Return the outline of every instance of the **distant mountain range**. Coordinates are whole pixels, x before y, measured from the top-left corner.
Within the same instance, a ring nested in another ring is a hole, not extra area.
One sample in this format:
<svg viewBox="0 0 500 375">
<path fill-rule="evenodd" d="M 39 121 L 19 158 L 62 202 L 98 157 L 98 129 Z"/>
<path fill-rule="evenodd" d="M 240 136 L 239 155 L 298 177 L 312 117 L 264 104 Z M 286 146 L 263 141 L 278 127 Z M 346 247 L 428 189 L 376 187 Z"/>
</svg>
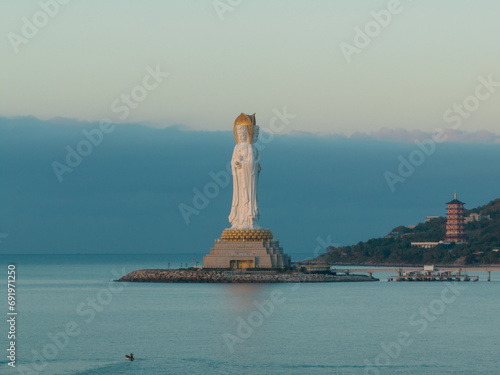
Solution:
<svg viewBox="0 0 500 375">
<path fill-rule="evenodd" d="M 465 223 L 465 231 L 469 241 L 464 244 L 441 244 L 433 248 L 428 249 L 411 246 L 411 242 L 438 242 L 444 239 L 446 231 L 446 217 L 436 217 L 412 227 L 401 226 L 394 228 L 390 234 L 383 238 L 375 238 L 352 246 L 338 247 L 328 247 L 326 253 L 313 260 L 318 263 L 345 264 L 409 264 L 413 265 L 430 264 L 450 264 L 461 265 L 484 264 L 500 264 L 500 199 L 496 199 L 485 205 L 469 210 L 465 210 L 465 217 L 475 214 L 479 214 L 478 220 Z"/>
<path fill-rule="evenodd" d="M 397 142 L 410 143 L 432 138 L 433 133 L 420 130 L 409 130 L 401 128 L 382 128 L 378 130 L 370 132 L 355 132 L 349 135 L 337 133 L 319 132 L 312 132 L 292 130 L 289 135 L 303 137 L 323 137 L 337 139 L 368 140 L 381 140 Z M 500 143 L 500 135 L 486 130 L 480 130 L 472 132 L 465 131 L 448 128 L 449 129 L 442 129 L 442 134 L 440 138 L 446 142 L 469 143 Z M 6 122 L 15 123 L 23 123 L 28 122 L 40 124 L 42 123 L 58 125 L 87 126 L 92 125 L 93 122 L 84 120 L 62 117 L 56 117 L 46 120 L 41 120 L 33 116 L 23 116 L 21 117 L 0 117 L 0 123 Z M 164 124 L 151 122 L 141 122 L 140 125 L 146 127 L 159 129 L 167 127 Z M 196 130 L 184 124 L 177 124 L 173 125 L 169 125 L 168 128 L 190 131 Z M 122 125 L 132 125 L 132 123 L 123 123 Z"/>
<path fill-rule="evenodd" d="M 382 140 L 395 142 L 412 143 L 416 141 L 421 141 L 432 138 L 433 133 L 419 130 L 410 130 L 399 128 L 393 129 L 383 128 L 379 130 L 371 132 L 355 132 L 348 136 L 340 134 L 322 133 L 311 133 L 295 131 L 291 133 L 297 136 L 318 136 L 349 139 L 356 140 Z M 500 135 L 494 133 L 486 130 L 482 130 L 471 132 L 449 129 L 442 129 L 439 137 L 445 142 L 468 143 L 484 143 L 493 144 L 500 143 Z"/>
</svg>

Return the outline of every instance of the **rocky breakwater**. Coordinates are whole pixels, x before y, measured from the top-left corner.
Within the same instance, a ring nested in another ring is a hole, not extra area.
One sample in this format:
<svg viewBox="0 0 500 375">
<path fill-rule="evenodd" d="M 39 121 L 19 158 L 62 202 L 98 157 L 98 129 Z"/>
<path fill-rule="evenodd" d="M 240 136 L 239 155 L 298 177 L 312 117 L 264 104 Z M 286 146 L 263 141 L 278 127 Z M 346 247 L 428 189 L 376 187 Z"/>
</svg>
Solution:
<svg viewBox="0 0 500 375">
<path fill-rule="evenodd" d="M 159 269 L 146 269 L 134 271 L 115 281 L 124 282 L 143 282 L 166 283 L 282 283 L 347 282 L 380 281 L 378 279 L 364 275 L 343 275 L 321 274 L 311 274 L 299 272 L 273 272 L 265 271 L 261 272 L 257 271 L 246 272 L 236 271 L 208 270 L 181 270 Z"/>
</svg>

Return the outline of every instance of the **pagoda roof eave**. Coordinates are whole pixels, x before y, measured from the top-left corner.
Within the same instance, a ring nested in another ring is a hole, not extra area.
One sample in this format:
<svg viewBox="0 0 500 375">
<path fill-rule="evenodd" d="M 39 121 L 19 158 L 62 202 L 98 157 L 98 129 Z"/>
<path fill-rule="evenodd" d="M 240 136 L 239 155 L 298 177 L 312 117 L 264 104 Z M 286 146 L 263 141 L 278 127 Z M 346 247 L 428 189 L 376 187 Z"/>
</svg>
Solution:
<svg viewBox="0 0 500 375">
<path fill-rule="evenodd" d="M 454 199 L 454 200 L 447 203 L 447 205 L 454 204 L 466 205 L 465 204 L 465 203 L 460 201 L 456 199 Z"/>
</svg>

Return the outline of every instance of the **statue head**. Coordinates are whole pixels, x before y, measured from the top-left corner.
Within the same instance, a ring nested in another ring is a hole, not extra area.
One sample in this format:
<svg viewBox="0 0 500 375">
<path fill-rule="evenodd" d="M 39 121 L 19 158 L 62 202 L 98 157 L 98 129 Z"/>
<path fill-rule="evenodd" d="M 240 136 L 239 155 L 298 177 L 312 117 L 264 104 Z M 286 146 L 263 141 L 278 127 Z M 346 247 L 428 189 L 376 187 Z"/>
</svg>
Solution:
<svg viewBox="0 0 500 375">
<path fill-rule="evenodd" d="M 250 143 L 248 128 L 248 127 L 244 125 L 243 125 L 236 126 L 237 143 Z"/>
<path fill-rule="evenodd" d="M 254 125 L 253 127 L 253 131 L 252 142 L 250 143 L 256 143 L 258 139 L 260 128 L 258 125 Z"/>
<path fill-rule="evenodd" d="M 253 131 L 255 124 L 255 114 L 249 115 L 247 115 L 243 113 L 241 113 L 235 120 L 234 122 L 233 129 L 234 136 L 236 143 L 240 143 L 239 137 L 237 133 L 238 132 L 238 128 L 242 127 L 246 127 L 247 129 L 247 138 L 246 142 L 247 142 L 251 143 L 253 138 Z"/>
</svg>

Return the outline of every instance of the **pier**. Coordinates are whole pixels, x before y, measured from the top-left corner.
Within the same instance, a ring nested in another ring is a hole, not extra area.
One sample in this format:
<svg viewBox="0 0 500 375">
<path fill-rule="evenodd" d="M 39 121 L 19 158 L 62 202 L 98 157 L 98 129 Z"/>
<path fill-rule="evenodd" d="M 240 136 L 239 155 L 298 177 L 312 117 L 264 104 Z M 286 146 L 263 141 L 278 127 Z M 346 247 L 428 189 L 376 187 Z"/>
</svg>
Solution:
<svg viewBox="0 0 500 375">
<path fill-rule="evenodd" d="M 406 271 L 401 273 L 397 276 L 390 276 L 387 281 L 395 281 L 399 282 L 404 281 L 471 281 L 477 282 L 480 278 L 477 276 L 469 276 L 466 274 L 462 274 L 461 270 L 444 270 L 434 269 L 434 266 L 427 266 L 422 269 L 415 271 Z"/>
<path fill-rule="evenodd" d="M 394 273 L 398 276 L 390 276 L 387 281 L 478 281 L 479 276 L 468 276 L 465 272 L 487 272 L 487 281 L 491 281 L 491 272 L 500 271 L 500 266 L 476 266 L 472 267 L 442 266 L 426 266 L 422 267 L 400 267 L 396 268 L 392 267 L 356 268 L 332 268 L 331 273 L 343 273 L 347 275 L 351 273 L 367 273 L 371 278 L 374 273 Z"/>
</svg>

